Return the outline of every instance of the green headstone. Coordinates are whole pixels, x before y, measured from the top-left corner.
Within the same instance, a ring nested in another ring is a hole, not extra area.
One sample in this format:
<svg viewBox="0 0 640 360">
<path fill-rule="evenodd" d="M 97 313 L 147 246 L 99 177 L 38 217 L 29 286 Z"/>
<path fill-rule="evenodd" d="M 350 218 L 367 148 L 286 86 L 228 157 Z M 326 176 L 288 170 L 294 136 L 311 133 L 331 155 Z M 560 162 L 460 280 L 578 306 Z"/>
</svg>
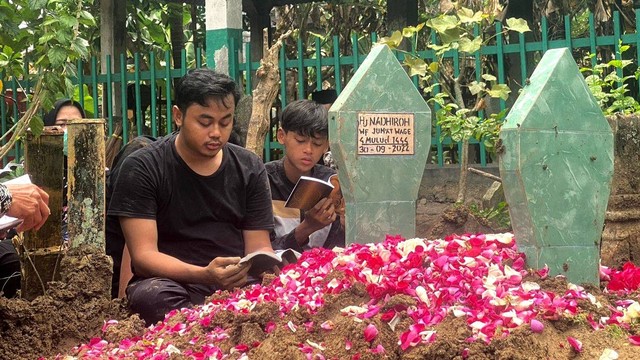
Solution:
<svg viewBox="0 0 640 360">
<path fill-rule="evenodd" d="M 501 131 L 500 170 L 516 241 L 520 250 L 526 254 L 528 267 L 540 268 L 547 264 L 552 275 L 563 274 L 573 283 L 599 283 L 599 258 L 600 242 L 613 172 L 613 133 L 568 49 L 556 49 L 547 51 L 509 113 Z"/>
<path fill-rule="evenodd" d="M 332 154 L 336 163 L 346 206 L 345 224 L 347 244 L 378 242 L 383 241 L 387 234 L 404 236 L 410 238 L 415 236 L 415 211 L 417 195 L 430 147 L 431 135 L 431 113 L 430 109 L 388 46 L 379 45 L 374 47 L 329 111 L 329 135 Z"/>
</svg>

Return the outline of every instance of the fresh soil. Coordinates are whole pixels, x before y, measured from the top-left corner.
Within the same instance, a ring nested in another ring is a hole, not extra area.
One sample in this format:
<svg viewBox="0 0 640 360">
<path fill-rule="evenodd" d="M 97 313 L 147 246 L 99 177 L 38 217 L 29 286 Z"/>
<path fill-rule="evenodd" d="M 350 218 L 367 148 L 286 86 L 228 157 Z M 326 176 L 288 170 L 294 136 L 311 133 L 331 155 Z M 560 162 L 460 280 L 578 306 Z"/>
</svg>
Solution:
<svg viewBox="0 0 640 360">
<path fill-rule="evenodd" d="M 616 296 L 604 293 L 597 288 L 588 288 L 604 307 L 598 308 L 590 304 L 580 303 L 581 315 L 554 321 L 543 320 L 545 327 L 543 333 L 532 333 L 528 325 L 523 325 L 509 336 L 494 339 L 489 345 L 481 341 L 466 342 L 471 332 L 464 318 L 448 317 L 436 327 L 436 341 L 428 346 L 422 345 L 402 351 L 398 343 L 399 336 L 410 324 L 407 315 L 401 317 L 394 330 L 376 316 L 372 320 L 380 333 L 370 344 L 362 336 L 366 323 L 353 322 L 339 311 L 347 306 L 365 304 L 369 299 L 366 288 L 357 285 L 342 293 L 328 296 L 325 307 L 313 315 L 304 310 L 294 311 L 279 320 L 277 306 L 270 304 L 259 306 L 248 314 L 236 316 L 226 310 L 217 313 L 211 324 L 197 326 L 189 331 L 193 333 L 205 333 L 219 326 L 229 330 L 230 337 L 224 343 L 223 350 L 227 351 L 239 344 L 260 344 L 249 352 L 250 359 L 306 359 L 305 354 L 299 350 L 301 344 L 322 344 L 327 359 L 476 359 L 598 359 L 606 349 L 614 349 L 622 360 L 637 358 L 637 348 L 629 343 L 627 336 L 636 332 L 613 327 L 594 332 L 585 318 L 588 313 L 597 319 L 601 316 L 609 316 L 608 306 L 615 307 Z M 54 358 L 56 354 L 70 354 L 73 346 L 88 342 L 96 336 L 115 343 L 123 339 L 142 335 L 145 329 L 142 321 L 136 316 L 129 316 L 122 301 L 109 299 L 109 289 L 105 289 L 96 279 L 111 279 L 110 258 L 87 250 L 76 250 L 66 256 L 62 263 L 62 280 L 50 284 L 47 294 L 29 302 L 19 299 L 0 299 L 0 359 L 19 359 Z M 448 220 L 462 218 L 464 210 L 455 210 L 441 222 L 434 222 L 426 231 L 458 233 L 468 232 L 467 224 Z M 536 281 L 547 291 L 562 293 L 567 289 L 567 284 L 563 279 L 553 278 L 542 280 L 532 274 L 530 281 Z M 416 300 L 403 295 L 389 297 L 385 306 L 407 309 Z M 583 342 L 583 350 L 578 355 L 567 342 L 568 335 Z M 194 336 L 176 336 L 164 339 L 178 346 Z M 335 328 L 330 332 L 323 331 L 319 325 L 330 320 Z M 120 321 L 102 333 L 103 324 L 111 318 Z M 269 333 L 264 331 L 266 324 L 276 321 L 276 329 Z M 381 344 L 385 350 L 384 354 L 377 354 L 371 351 Z M 223 292 L 214 295 L 214 299 L 229 296 Z M 290 331 L 289 322 L 298 327 L 299 331 Z M 632 294 L 624 298 L 638 299 L 638 294 Z M 439 224 L 448 224 L 441 228 L 431 230 Z M 330 277 L 341 277 L 340 273 L 332 273 Z M 181 316 L 174 316 L 172 321 L 178 322 Z M 184 358 L 173 354 L 170 359 Z M 350 347 L 346 346 L 348 339 L 351 343 Z"/>
<path fill-rule="evenodd" d="M 124 302 L 117 300 L 111 300 L 109 285 L 112 272 L 111 267 L 111 259 L 105 255 L 96 253 L 91 249 L 79 248 L 68 252 L 61 262 L 61 280 L 49 283 L 46 295 L 38 297 L 31 302 L 17 298 L 12 300 L 0 296 L 0 359 L 35 359 L 39 356 L 49 356 L 59 352 L 63 352 L 81 342 L 85 342 L 91 337 L 99 335 L 105 320 L 112 319 L 123 319 L 129 316 Z M 99 281 L 105 278 L 109 281 Z"/>
<path fill-rule="evenodd" d="M 417 236 L 430 239 L 441 238 L 451 234 L 460 234 L 469 233 L 473 234 L 478 233 L 498 233 L 510 231 L 510 229 L 497 228 L 492 226 L 487 220 L 477 216 L 472 213 L 466 205 L 449 205 L 443 212 L 428 232 L 427 236 L 420 236 L 423 234 L 418 234 Z M 418 216 L 416 222 L 422 219 Z"/>
</svg>

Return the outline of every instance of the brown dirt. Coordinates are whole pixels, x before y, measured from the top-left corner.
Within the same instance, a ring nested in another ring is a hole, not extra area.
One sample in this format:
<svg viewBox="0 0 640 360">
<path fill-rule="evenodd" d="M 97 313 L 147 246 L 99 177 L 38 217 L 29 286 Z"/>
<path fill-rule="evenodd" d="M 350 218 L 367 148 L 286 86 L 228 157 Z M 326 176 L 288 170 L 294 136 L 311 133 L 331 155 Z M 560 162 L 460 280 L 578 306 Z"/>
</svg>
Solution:
<svg viewBox="0 0 640 360">
<path fill-rule="evenodd" d="M 614 174 L 611 186 L 611 192 L 607 208 L 605 225 L 602 237 L 601 260 L 603 265 L 611 267 L 619 267 L 627 261 L 640 262 L 640 143 L 640 125 L 638 114 L 618 115 L 609 116 L 608 120 L 614 132 Z"/>
<path fill-rule="evenodd" d="M 111 301 L 109 288 L 105 286 L 108 282 L 95 280 L 111 278 L 111 261 L 108 256 L 85 249 L 77 249 L 69 252 L 61 262 L 61 281 L 50 283 L 47 294 L 29 302 L 22 299 L 7 299 L 0 296 L 0 359 L 33 359 L 39 356 L 48 356 L 64 351 L 81 342 L 87 342 L 90 338 L 99 334 L 104 322 L 109 319 L 123 319 L 129 316 L 122 301 Z"/>
<path fill-rule="evenodd" d="M 442 214 L 430 230 L 426 238 L 433 239 L 442 238 L 448 235 L 453 234 L 461 235 L 465 233 L 475 234 L 476 233 L 499 233 L 508 231 L 508 229 L 495 229 L 484 219 L 474 216 L 469 210 L 469 208 L 463 205 L 450 205 Z"/>
<path fill-rule="evenodd" d="M 352 359 L 358 353 L 360 359 L 537 359 L 598 359 L 606 348 L 616 349 L 620 359 L 636 359 L 636 348 L 628 343 L 627 332 L 618 327 L 594 332 L 583 316 L 555 321 L 544 320 L 545 330 L 539 334 L 532 333 L 526 324 L 505 338 L 496 338 L 489 344 L 479 341 L 470 343 L 465 340 L 472 334 L 463 318 L 448 317 L 437 326 L 436 341 L 428 346 L 419 346 L 402 351 L 398 344 L 399 335 L 410 326 L 405 310 L 413 305 L 413 299 L 406 296 L 394 296 L 388 299 L 385 306 L 399 311 L 400 320 L 393 331 L 377 314 L 371 320 L 380 332 L 374 341 L 368 343 L 362 336 L 366 322 L 356 322 L 342 315 L 340 310 L 349 305 L 364 305 L 369 299 L 365 287 L 356 285 L 344 293 L 326 297 L 326 305 L 315 314 L 300 310 L 279 319 L 277 306 L 273 304 L 260 305 L 249 314 L 236 316 L 226 311 L 219 311 L 208 326 L 198 325 L 191 330 L 192 334 L 208 332 L 219 326 L 229 330 L 230 337 L 221 347 L 226 352 L 238 344 L 261 344 L 249 351 L 249 358 L 269 360 L 294 359 L 307 359 L 299 349 L 302 344 L 322 344 L 326 359 Z M 111 342 L 142 335 L 144 331 L 143 322 L 135 316 L 129 318 L 121 301 L 109 299 L 109 290 L 100 288 L 94 279 L 108 279 L 111 275 L 109 258 L 82 250 L 68 255 L 62 263 L 62 281 L 51 284 L 47 295 L 30 302 L 18 299 L 0 299 L 0 359 L 32 359 L 70 352 L 74 345 L 87 342 L 94 337 L 101 337 Z M 598 309 L 590 304 L 580 304 L 583 312 L 593 314 L 596 320 L 601 316 L 608 316 L 607 307 L 619 298 L 613 295 L 605 295 L 597 287 L 590 290 L 604 306 Z M 541 280 L 534 275 L 526 280 L 537 281 L 545 290 L 561 293 L 568 285 L 560 279 Z M 567 336 L 572 336 L 583 342 L 583 352 L 578 354 L 568 345 Z M 106 333 L 100 332 L 105 320 L 117 319 L 120 323 L 109 327 Z M 464 223 L 458 223 L 460 228 L 446 227 L 439 231 L 468 232 Z M 194 336 L 165 338 L 177 346 Z M 319 327 L 325 321 L 333 321 L 334 329 L 328 332 Z M 265 326 L 270 322 L 276 322 L 276 329 L 270 333 L 265 332 Z M 385 354 L 375 354 L 371 350 L 382 344 Z M 299 330 L 292 332 L 286 324 L 292 322 Z M 342 274 L 332 272 L 327 279 L 338 277 Z M 228 294 L 220 293 L 211 298 L 225 298 Z M 172 321 L 177 323 L 181 316 L 175 316 Z M 454 219 L 460 212 L 452 212 Z M 350 349 L 346 345 L 347 341 L 351 342 Z"/>
<path fill-rule="evenodd" d="M 416 237 L 433 239 L 442 237 L 453 234 L 474 233 L 487 233 L 506 232 L 507 229 L 492 228 L 485 220 L 478 218 L 472 214 L 467 206 L 456 206 L 454 203 L 445 201 L 428 201 L 424 198 L 417 202 L 416 211 Z"/>
</svg>

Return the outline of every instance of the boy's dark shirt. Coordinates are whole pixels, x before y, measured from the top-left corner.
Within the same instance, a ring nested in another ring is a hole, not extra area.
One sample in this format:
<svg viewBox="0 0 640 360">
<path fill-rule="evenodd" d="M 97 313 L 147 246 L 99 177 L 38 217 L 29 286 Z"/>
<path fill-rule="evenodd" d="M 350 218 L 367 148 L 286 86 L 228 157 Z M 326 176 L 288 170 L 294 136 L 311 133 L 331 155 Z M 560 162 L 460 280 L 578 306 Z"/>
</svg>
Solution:
<svg viewBox="0 0 640 360">
<path fill-rule="evenodd" d="M 193 265 L 205 266 L 217 256 L 244 256 L 244 244 L 242 230 L 273 230 L 273 219 L 267 174 L 260 158 L 243 148 L 230 144 L 223 146 L 224 156 L 219 169 L 212 176 L 201 176 L 194 172 L 178 155 L 175 146 L 175 133 L 129 155 L 123 163 L 114 187 L 108 211 L 108 216 L 139 218 L 156 220 L 158 232 L 158 250 Z"/>
<path fill-rule="evenodd" d="M 304 214 L 299 209 L 285 208 L 284 204 L 291 193 L 295 185 L 286 176 L 284 168 L 284 159 L 273 161 L 265 164 L 269 178 L 275 221 L 275 227 L 271 234 L 272 246 L 276 249 L 284 249 L 291 248 L 297 251 L 301 252 L 312 247 L 317 247 L 332 248 L 338 246 L 345 247 L 345 234 L 338 218 L 330 225 L 313 233 L 310 237 L 310 242 L 302 248 L 297 242 L 294 235 L 295 227 L 301 223 L 304 218 Z M 335 174 L 335 171 L 325 166 L 316 164 L 312 170 L 310 176 L 327 181 L 331 175 Z"/>
</svg>

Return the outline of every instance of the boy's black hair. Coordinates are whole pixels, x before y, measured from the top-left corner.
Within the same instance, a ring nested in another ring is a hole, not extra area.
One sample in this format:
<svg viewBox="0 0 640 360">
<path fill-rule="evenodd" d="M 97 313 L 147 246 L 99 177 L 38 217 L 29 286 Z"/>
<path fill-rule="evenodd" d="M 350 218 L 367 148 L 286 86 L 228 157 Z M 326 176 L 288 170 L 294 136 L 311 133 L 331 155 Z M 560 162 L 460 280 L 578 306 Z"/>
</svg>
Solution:
<svg viewBox="0 0 640 360">
<path fill-rule="evenodd" d="M 175 89 L 175 105 L 184 113 L 191 104 L 196 103 L 202 106 L 207 106 L 207 102 L 212 98 L 223 103 L 228 109 L 231 105 L 224 102 L 228 95 L 233 95 L 234 101 L 234 105 L 237 105 L 240 98 L 240 91 L 233 79 L 225 74 L 219 73 L 207 68 L 201 68 L 190 71 L 182 78 L 178 82 Z"/>
<path fill-rule="evenodd" d="M 328 135 L 328 111 L 323 105 L 311 100 L 297 100 L 286 106 L 283 111 L 280 118 L 280 127 L 286 132 L 292 131 L 300 135 L 315 137 Z"/>
</svg>

